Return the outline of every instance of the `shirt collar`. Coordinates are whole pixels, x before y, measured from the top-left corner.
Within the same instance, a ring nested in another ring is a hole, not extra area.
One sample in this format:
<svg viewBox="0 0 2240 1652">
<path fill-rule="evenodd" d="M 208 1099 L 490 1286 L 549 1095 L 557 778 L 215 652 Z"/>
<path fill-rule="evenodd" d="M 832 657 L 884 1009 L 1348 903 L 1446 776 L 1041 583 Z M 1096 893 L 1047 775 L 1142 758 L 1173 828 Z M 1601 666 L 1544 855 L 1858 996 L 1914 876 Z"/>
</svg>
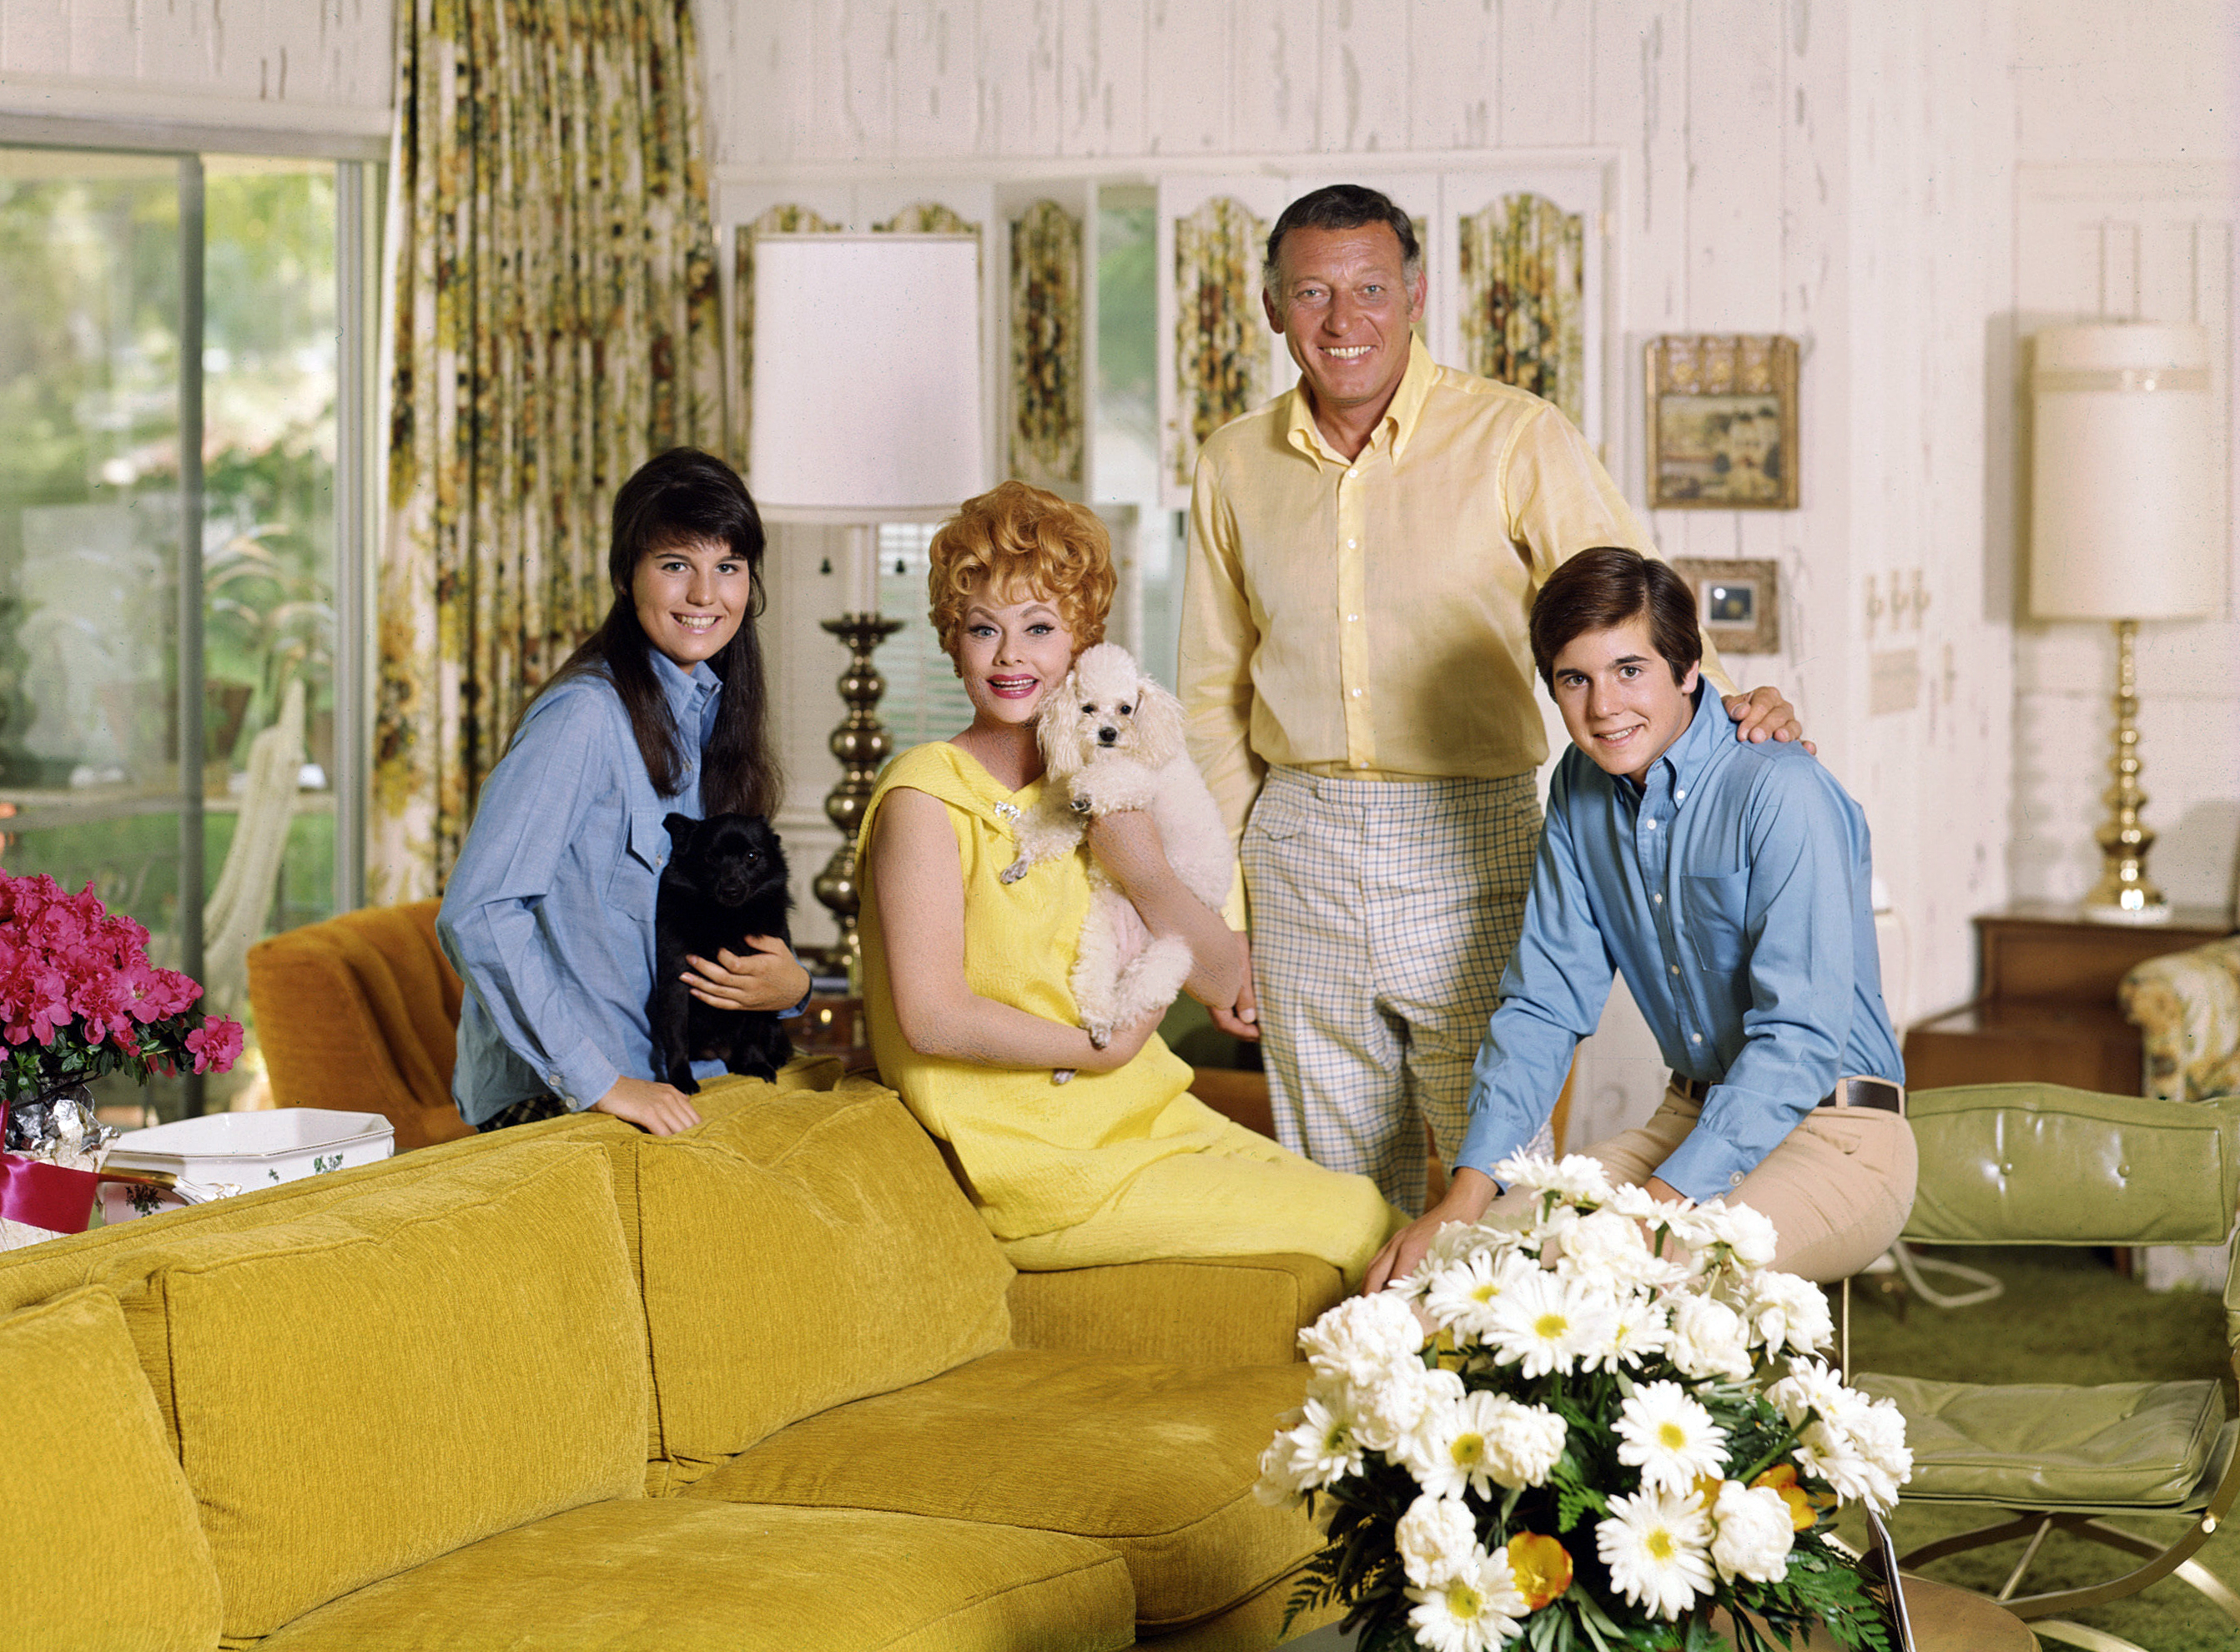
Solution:
<svg viewBox="0 0 2240 1652">
<path fill-rule="evenodd" d="M 677 728 L 694 729 L 698 736 L 696 744 L 703 743 L 708 731 L 707 719 L 713 708 L 715 696 L 721 692 L 723 683 L 706 661 L 696 662 L 689 674 L 657 649 L 648 648 L 655 675 Z"/>
<path fill-rule="evenodd" d="M 1695 786 L 1721 749 L 1722 736 L 1731 743 L 1731 723 L 1724 715 L 1723 702 L 1710 692 L 1710 684 L 1700 678 L 1692 696 L 1693 709 L 1688 728 L 1662 753 L 1651 768 L 1665 767 L 1675 797 L 1678 799 Z"/>
<path fill-rule="evenodd" d="M 1427 349 L 1411 334 L 1409 363 L 1400 383 L 1370 439 L 1372 447 L 1380 436 L 1390 431 L 1394 459 L 1401 458 L 1420 420 L 1430 390 L 1440 371 Z M 1285 437 L 1291 447 L 1312 458 L 1342 465 L 1351 463 L 1331 448 L 1315 422 L 1307 388 L 1303 379 L 1290 393 L 1290 406 L 1286 414 Z"/>
</svg>

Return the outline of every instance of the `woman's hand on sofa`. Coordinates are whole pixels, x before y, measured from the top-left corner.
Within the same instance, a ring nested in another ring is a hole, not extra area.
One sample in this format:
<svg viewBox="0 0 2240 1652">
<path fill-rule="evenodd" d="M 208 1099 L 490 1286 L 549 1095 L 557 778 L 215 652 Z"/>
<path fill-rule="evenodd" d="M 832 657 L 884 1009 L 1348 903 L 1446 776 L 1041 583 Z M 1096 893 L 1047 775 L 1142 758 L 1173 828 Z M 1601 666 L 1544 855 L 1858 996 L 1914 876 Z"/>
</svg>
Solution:
<svg viewBox="0 0 2240 1652">
<path fill-rule="evenodd" d="M 699 1124 L 702 1119 L 688 1096 L 669 1084 L 627 1076 L 620 1078 L 592 1107 L 621 1118 L 655 1136 L 668 1136 Z"/>
<path fill-rule="evenodd" d="M 748 936 L 745 955 L 722 949 L 714 961 L 687 954 L 691 969 L 682 976 L 696 999 L 721 1009 L 770 1013 L 790 1009 L 800 1003 L 810 989 L 810 977 L 785 942 L 772 936 Z"/>
</svg>

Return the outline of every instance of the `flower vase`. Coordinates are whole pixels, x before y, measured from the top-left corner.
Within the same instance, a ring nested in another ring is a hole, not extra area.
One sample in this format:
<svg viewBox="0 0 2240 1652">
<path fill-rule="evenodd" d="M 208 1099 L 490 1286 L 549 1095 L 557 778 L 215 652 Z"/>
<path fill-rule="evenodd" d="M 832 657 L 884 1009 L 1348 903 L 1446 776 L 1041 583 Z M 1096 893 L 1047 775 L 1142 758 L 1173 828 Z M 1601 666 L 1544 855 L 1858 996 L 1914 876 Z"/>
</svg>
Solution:
<svg viewBox="0 0 2240 1652">
<path fill-rule="evenodd" d="M 0 1252 L 84 1230 L 90 1223 L 100 1179 L 95 1170 L 77 1169 L 0 1150 Z M 90 1118 L 93 1100 L 84 1084 L 64 1085 L 30 1100 L 40 1103 L 66 1099 L 76 1101 Z M 11 1105 L 0 1100 L 0 1141 L 6 1140 L 6 1121 Z"/>
</svg>

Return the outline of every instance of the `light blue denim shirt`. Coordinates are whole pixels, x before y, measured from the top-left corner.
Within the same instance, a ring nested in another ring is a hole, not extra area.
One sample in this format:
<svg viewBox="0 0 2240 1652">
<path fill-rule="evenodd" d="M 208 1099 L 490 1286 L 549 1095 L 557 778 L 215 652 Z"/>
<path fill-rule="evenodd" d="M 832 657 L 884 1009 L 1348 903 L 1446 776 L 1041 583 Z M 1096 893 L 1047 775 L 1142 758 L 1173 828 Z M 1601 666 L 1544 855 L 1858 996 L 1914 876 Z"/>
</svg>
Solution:
<svg viewBox="0 0 2240 1652">
<path fill-rule="evenodd" d="M 1821 764 L 1794 743 L 1741 743 L 1717 697 L 1698 689 L 1690 725 L 1650 767 L 1641 795 L 1572 747 L 1557 763 L 1520 938 L 1474 1067 L 1462 1164 L 1484 1171 L 1528 1142 L 1553 1109 L 1577 1042 L 1595 1031 L 1615 972 L 1622 974 L 1671 1069 L 1712 1084 L 1698 1124 L 1659 1172 L 1678 1191 L 1697 1200 L 1728 1195 L 1843 1076 L 1875 1076 L 1902 1084 L 1903 1068 L 1883 999 L 1871 906 L 1869 833 L 1863 811 Z"/>
<path fill-rule="evenodd" d="M 652 650 L 654 671 L 682 732 L 679 790 L 664 796 L 652 786 L 621 699 L 603 676 L 577 676 L 537 699 L 482 789 L 471 829 L 447 885 L 437 923 L 439 939 L 465 985 L 452 1092 L 465 1119 L 477 1124 L 524 1098 L 550 1091 L 579 1112 L 599 1100 L 620 1076 L 654 1077 L 647 1003 L 653 978 L 656 885 L 671 845 L 663 821 L 673 811 L 700 818 L 701 750 L 712 729 L 723 683 L 704 662 L 689 673 Z M 724 1071 L 722 1062 L 695 1062 L 692 1072 L 703 1080 Z"/>
</svg>

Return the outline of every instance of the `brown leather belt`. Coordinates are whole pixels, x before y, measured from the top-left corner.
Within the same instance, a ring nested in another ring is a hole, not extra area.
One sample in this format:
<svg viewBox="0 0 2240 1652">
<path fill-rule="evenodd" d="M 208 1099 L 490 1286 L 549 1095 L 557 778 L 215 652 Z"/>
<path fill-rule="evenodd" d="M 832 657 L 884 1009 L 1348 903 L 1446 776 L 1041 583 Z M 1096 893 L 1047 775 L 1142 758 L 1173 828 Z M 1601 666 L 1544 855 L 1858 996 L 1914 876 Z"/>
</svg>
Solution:
<svg viewBox="0 0 2240 1652">
<path fill-rule="evenodd" d="M 1903 1090 L 1887 1082 L 1870 1077 L 1839 1079 L 1834 1090 L 1815 1104 L 1821 1108 L 1841 1107 L 1866 1108 L 1903 1115 Z M 1685 1077 L 1675 1072 L 1669 1076 L 1671 1089 L 1699 1102 L 1706 1099 L 1714 1082 Z"/>
</svg>

